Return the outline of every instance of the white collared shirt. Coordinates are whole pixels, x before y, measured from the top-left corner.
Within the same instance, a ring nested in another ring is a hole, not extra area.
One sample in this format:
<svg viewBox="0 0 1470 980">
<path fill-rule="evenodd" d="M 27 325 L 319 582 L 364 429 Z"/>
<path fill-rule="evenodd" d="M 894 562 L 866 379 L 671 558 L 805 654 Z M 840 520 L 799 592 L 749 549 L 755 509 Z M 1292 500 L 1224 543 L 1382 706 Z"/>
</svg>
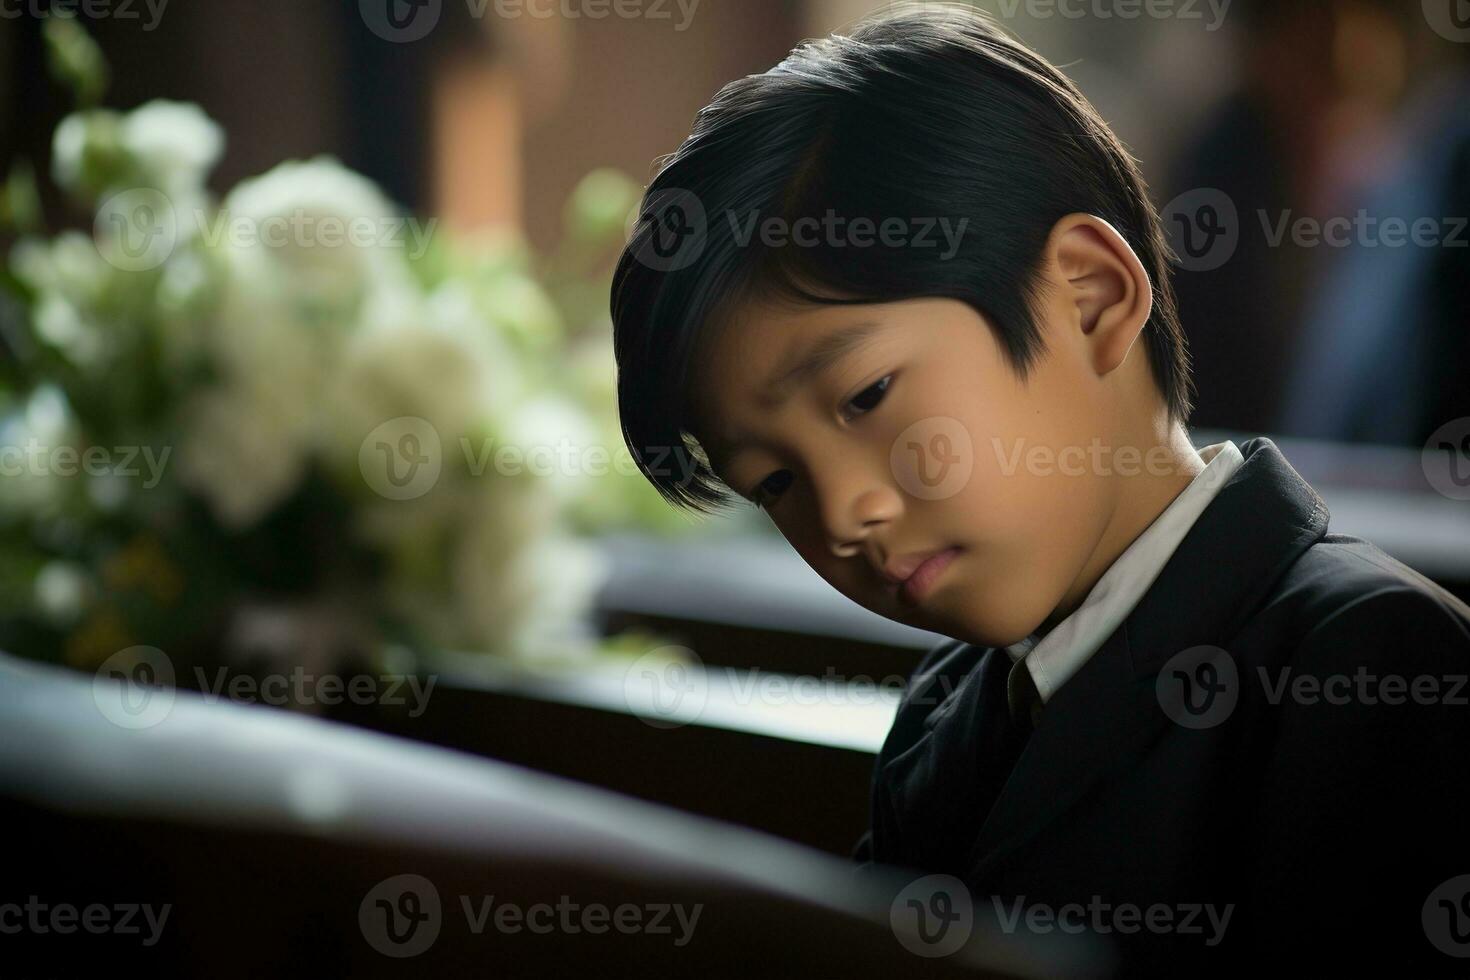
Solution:
<svg viewBox="0 0 1470 980">
<path fill-rule="evenodd" d="M 1038 640 L 1036 633 L 1005 648 L 1013 662 L 1024 657 L 1043 703 L 1073 675 L 1117 629 L 1141 599 L 1202 512 L 1245 459 L 1236 445 L 1228 440 L 1198 450 L 1207 465 L 1107 569 L 1076 610 Z"/>
</svg>

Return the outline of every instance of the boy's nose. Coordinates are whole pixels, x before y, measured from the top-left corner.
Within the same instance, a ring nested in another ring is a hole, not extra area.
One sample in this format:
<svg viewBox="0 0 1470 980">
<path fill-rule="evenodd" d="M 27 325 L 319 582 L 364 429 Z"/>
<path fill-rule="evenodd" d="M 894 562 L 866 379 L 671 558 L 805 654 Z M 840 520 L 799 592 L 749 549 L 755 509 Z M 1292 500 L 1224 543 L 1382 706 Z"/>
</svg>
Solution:
<svg viewBox="0 0 1470 980">
<path fill-rule="evenodd" d="M 831 552 L 837 557 L 851 557 L 860 553 L 865 543 L 874 531 L 890 523 L 902 509 L 897 490 L 881 484 L 871 484 L 865 489 L 821 502 L 823 523 Z"/>
</svg>

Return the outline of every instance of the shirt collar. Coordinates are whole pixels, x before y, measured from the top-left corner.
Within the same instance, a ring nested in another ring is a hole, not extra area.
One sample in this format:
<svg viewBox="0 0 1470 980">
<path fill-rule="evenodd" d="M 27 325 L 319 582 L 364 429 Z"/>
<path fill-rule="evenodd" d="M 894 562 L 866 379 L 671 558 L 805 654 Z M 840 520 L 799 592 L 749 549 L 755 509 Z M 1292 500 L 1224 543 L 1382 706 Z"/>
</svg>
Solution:
<svg viewBox="0 0 1470 980">
<path fill-rule="evenodd" d="M 1134 609 L 1208 504 L 1245 460 L 1240 449 L 1229 440 L 1202 448 L 1198 453 L 1207 465 L 1109 567 L 1075 610 L 1042 637 L 1035 634 L 1004 648 L 1013 661 L 1024 658 L 1043 703 L 1088 660 Z"/>
</svg>

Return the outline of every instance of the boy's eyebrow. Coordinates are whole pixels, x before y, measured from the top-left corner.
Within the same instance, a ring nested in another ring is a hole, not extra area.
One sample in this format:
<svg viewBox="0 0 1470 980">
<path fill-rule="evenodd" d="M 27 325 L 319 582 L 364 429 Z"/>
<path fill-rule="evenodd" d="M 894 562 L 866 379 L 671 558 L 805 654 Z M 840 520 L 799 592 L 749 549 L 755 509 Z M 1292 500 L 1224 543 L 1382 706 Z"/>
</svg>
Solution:
<svg viewBox="0 0 1470 980">
<path fill-rule="evenodd" d="M 768 408 L 778 407 L 797 383 L 824 370 L 870 340 L 885 325 L 877 321 L 862 321 L 830 332 L 774 375 L 764 386 L 762 402 Z"/>
<path fill-rule="evenodd" d="M 778 407 L 789 395 L 790 390 L 799 382 L 830 367 L 866 343 L 886 325 L 878 321 L 861 321 L 830 332 L 794 358 L 762 386 L 761 404 L 768 409 Z M 706 447 L 712 468 L 717 472 L 723 472 L 729 461 L 745 446 L 742 440 Z"/>
</svg>

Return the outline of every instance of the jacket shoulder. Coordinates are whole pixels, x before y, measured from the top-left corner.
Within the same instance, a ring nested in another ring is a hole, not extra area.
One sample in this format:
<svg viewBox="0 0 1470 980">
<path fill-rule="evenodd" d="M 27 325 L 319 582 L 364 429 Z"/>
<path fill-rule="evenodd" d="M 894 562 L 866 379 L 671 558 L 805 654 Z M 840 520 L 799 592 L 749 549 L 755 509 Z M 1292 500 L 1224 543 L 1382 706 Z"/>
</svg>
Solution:
<svg viewBox="0 0 1470 980">
<path fill-rule="evenodd" d="M 1277 623 L 1288 622 L 1298 648 L 1319 651 L 1377 648 L 1379 656 L 1410 661 L 1428 656 L 1434 659 L 1444 656 L 1463 662 L 1470 658 L 1470 606 L 1440 585 L 1360 538 L 1329 533 L 1311 547 L 1284 573 L 1267 598 L 1261 617 Z"/>
<path fill-rule="evenodd" d="M 1409 611 L 1441 621 L 1470 625 L 1470 606 L 1439 584 L 1387 554 L 1369 542 L 1353 536 L 1329 533 L 1305 551 L 1286 571 L 1268 596 L 1267 605 L 1290 604 L 1309 628 L 1347 611 L 1349 607 L 1358 607 L 1358 615 L 1370 608 L 1376 612 Z"/>
<path fill-rule="evenodd" d="M 911 672 L 898 706 L 894 722 L 880 753 L 880 764 L 914 743 L 922 734 L 931 717 L 954 697 L 989 648 L 976 646 L 957 639 L 945 639 L 930 649 Z"/>
</svg>

